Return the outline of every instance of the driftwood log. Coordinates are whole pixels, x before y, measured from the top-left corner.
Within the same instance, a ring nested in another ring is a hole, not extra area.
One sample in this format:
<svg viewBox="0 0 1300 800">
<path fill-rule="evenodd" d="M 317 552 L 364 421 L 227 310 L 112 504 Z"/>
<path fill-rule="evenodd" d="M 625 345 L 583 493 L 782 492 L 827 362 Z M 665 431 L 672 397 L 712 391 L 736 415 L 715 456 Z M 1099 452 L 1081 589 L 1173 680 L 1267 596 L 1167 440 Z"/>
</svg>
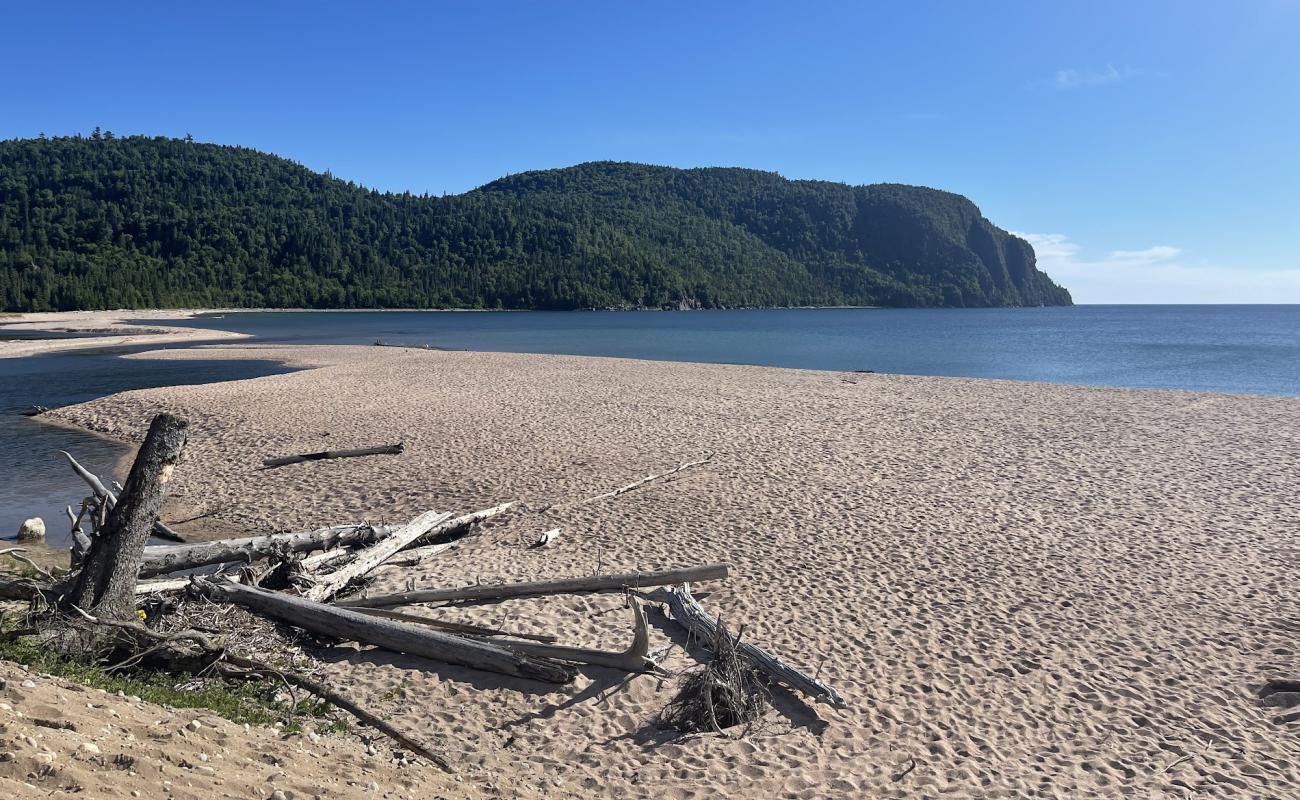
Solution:
<svg viewBox="0 0 1300 800">
<path fill-rule="evenodd" d="M 157 520 L 165 487 L 172 475 L 187 438 L 187 423 L 167 414 L 160 414 L 154 418 L 135 459 L 121 496 L 114 504 L 103 527 L 99 529 L 66 596 L 72 605 L 97 617 L 120 620 L 132 618 L 135 610 L 135 588 L 144 546 Z"/>
<path fill-rule="evenodd" d="M 391 526 L 342 525 L 321 528 L 314 531 L 275 534 L 180 545 L 158 545 L 146 547 L 141 570 L 142 578 L 222 563 L 245 562 L 292 553 L 333 550 L 385 539 L 397 529 Z M 450 519 L 428 531 L 424 538 L 449 535 L 509 511 L 516 504 L 509 502 L 497 506 Z M 336 553 L 341 558 L 347 553 Z"/>
<path fill-rule="evenodd" d="M 838 708 L 846 708 L 846 703 L 836 691 L 816 678 L 798 670 L 759 647 L 747 642 L 738 642 L 736 647 L 754 666 L 777 682 Z M 674 587 L 654 593 L 654 599 L 661 599 L 668 605 L 672 618 L 682 625 L 698 641 L 707 645 L 715 641 L 719 625 L 718 620 L 706 612 L 691 594 L 689 585 L 685 583 L 679 587 Z"/>
<path fill-rule="evenodd" d="M 354 608 L 358 613 L 433 627 L 464 635 L 496 637 L 502 636 L 539 642 L 552 643 L 556 641 L 556 637 L 548 634 L 531 634 L 519 632 L 512 632 L 490 627 L 444 620 L 383 609 Z"/>
<path fill-rule="evenodd" d="M 318 634 L 369 644 L 389 650 L 518 677 L 554 683 L 566 683 L 573 679 L 572 671 L 560 663 L 517 653 L 491 643 L 464 638 L 393 620 L 374 617 L 347 609 L 242 585 L 227 579 L 200 579 L 195 581 L 211 598 L 241 605 L 257 613 L 280 620 Z"/>
<path fill-rule="evenodd" d="M 336 604 L 343 606 L 381 608 L 420 603 L 508 599 L 548 595 L 608 592 L 620 592 L 629 589 L 663 586 L 679 583 L 726 579 L 729 564 L 720 563 L 674 570 L 601 575 L 551 581 L 471 586 L 449 589 L 421 590 L 340 601 Z"/>
<path fill-rule="evenodd" d="M 272 468 L 286 465 L 311 461 L 378 455 L 399 455 L 405 451 L 402 443 L 397 444 L 350 450 L 324 451 L 269 458 L 263 461 L 263 468 Z"/>
<path fill-rule="evenodd" d="M 360 552 L 353 561 L 320 579 L 302 595 L 307 599 L 317 602 L 322 602 L 330 599 L 347 587 L 349 583 L 364 576 L 382 563 L 430 532 L 433 528 L 451 519 L 452 513 L 429 511 L 421 515 L 379 542 Z"/>
<path fill-rule="evenodd" d="M 141 576 L 146 577 L 230 562 L 249 562 L 264 558 L 291 553 L 330 549 L 341 546 L 355 545 L 386 536 L 392 529 L 381 526 L 357 525 L 342 525 L 322 528 L 312 531 L 266 535 L 179 545 L 153 545 L 145 548 L 141 568 Z"/>
</svg>

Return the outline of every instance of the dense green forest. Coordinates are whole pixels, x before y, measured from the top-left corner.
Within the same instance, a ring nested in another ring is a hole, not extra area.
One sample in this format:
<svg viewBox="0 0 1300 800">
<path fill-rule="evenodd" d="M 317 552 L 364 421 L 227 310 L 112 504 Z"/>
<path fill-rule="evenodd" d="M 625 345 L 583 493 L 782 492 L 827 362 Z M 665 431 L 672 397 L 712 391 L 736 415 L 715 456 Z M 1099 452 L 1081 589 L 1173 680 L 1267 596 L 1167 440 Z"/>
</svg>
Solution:
<svg viewBox="0 0 1300 800">
<path fill-rule="evenodd" d="M 536 308 L 785 306 L 794 305 L 997 306 L 1070 304 L 1070 295 L 1037 269 L 1030 244 L 994 226 L 963 196 L 921 187 L 785 180 L 777 174 L 741 169 L 678 169 L 607 161 L 515 175 L 461 195 L 441 197 L 380 193 L 251 149 L 165 138 L 119 137 L 97 131 L 92 136 L 0 141 L 0 306 L 7 310 L 58 310 L 137 307 L 390 307 Z"/>
</svg>

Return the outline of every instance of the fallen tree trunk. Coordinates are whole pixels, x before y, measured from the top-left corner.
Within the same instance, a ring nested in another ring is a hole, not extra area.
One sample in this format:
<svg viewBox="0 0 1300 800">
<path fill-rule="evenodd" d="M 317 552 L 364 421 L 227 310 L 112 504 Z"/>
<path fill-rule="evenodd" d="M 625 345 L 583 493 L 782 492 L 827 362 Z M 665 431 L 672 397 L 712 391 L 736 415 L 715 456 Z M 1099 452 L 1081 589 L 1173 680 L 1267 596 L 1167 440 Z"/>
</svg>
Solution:
<svg viewBox="0 0 1300 800">
<path fill-rule="evenodd" d="M 747 642 L 738 642 L 736 647 L 754 666 L 777 682 L 799 691 L 817 700 L 827 702 L 837 708 L 846 708 L 846 703 L 836 691 L 816 678 L 803 673 L 759 647 Z M 655 593 L 655 599 L 663 599 L 669 607 L 672 618 L 684 627 L 696 640 L 706 644 L 714 642 L 719 624 L 717 619 L 707 613 L 692 596 L 689 585 L 685 583 L 679 587 L 672 587 Z"/>
<path fill-rule="evenodd" d="M 158 545 L 146 547 L 141 575 L 145 577 L 229 562 L 244 562 L 296 552 L 324 551 L 388 538 L 396 529 L 391 526 L 342 525 L 323 528 L 314 531 L 274 534 L 180 545 Z M 506 512 L 514 506 L 513 501 L 478 511 L 448 520 L 426 533 L 425 538 L 452 533 Z"/>
<path fill-rule="evenodd" d="M 518 632 L 509 632 L 494 628 L 465 623 L 449 621 L 383 609 L 355 608 L 358 613 L 429 626 L 465 635 L 497 637 L 502 636 L 539 642 L 552 643 L 557 640 L 555 636 L 544 634 L 530 634 Z"/>
<path fill-rule="evenodd" d="M 392 532 L 390 528 L 365 525 L 344 525 L 321 528 L 313 531 L 288 533 L 178 545 L 158 545 L 145 547 L 140 576 L 145 577 L 229 562 L 248 562 L 276 555 L 330 549 L 341 546 L 361 544 L 373 538 L 381 538 Z"/>
<path fill-rule="evenodd" d="M 377 455 L 398 455 L 404 452 L 404 444 L 398 444 L 348 450 L 324 451 L 264 459 L 263 468 L 270 468 L 302 462 Z"/>
<path fill-rule="evenodd" d="M 517 598 L 545 595 L 606 592 L 618 592 L 630 589 L 661 586 L 687 582 L 726 579 L 730 565 L 720 563 L 682 569 L 592 576 L 541 582 L 469 586 L 451 589 L 422 590 L 341 601 L 336 604 L 343 606 L 381 608 L 419 603 Z"/>
<path fill-rule="evenodd" d="M 451 513 L 430 511 L 421 515 L 397 531 L 358 554 L 355 560 L 321 578 L 302 595 L 307 599 L 320 603 L 328 600 L 344 589 L 352 581 L 362 577 L 394 555 L 428 533 L 437 526 L 451 518 Z"/>
<path fill-rule="evenodd" d="M 355 641 L 398 652 L 518 677 L 555 683 L 566 683 L 573 679 L 572 671 L 560 663 L 516 653 L 491 643 L 463 638 L 392 620 L 368 616 L 359 612 L 242 585 L 229 580 L 196 579 L 212 598 L 241 605 L 251 610 L 318 634 Z"/>
</svg>

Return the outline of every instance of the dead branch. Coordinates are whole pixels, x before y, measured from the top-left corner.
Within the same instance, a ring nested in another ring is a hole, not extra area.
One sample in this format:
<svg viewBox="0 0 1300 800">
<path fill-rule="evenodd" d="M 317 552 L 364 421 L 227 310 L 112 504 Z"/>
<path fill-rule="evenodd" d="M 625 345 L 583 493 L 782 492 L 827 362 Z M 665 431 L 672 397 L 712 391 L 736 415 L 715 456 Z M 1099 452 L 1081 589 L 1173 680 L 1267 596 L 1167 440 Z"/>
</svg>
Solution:
<svg viewBox="0 0 1300 800">
<path fill-rule="evenodd" d="M 672 469 L 662 473 L 649 475 L 641 479 L 607 492 L 565 505 L 564 509 L 577 508 L 600 500 L 617 496 L 634 490 L 652 481 L 667 477 L 711 460 L 715 453 L 709 452 L 703 458 L 693 461 L 683 463 Z"/>
<path fill-rule="evenodd" d="M 634 673 L 647 672 L 665 674 L 658 664 L 648 657 L 649 633 L 644 611 L 639 601 L 629 595 L 628 600 L 634 616 L 634 633 L 633 642 L 627 650 L 620 652 L 613 652 L 532 642 L 499 639 L 495 641 L 517 652 L 564 661 L 612 668 Z"/>
<path fill-rule="evenodd" d="M 163 643 L 184 639 L 192 641 L 208 654 L 218 657 L 241 671 L 232 677 L 249 677 L 249 672 L 273 675 L 326 700 L 354 717 L 364 724 L 375 729 L 448 772 L 454 771 L 450 763 L 445 757 L 410 737 L 344 695 L 318 682 L 296 672 L 280 670 L 258 661 L 229 651 L 215 644 L 203 634 L 193 630 L 172 634 L 160 634 L 134 622 L 100 619 L 83 612 L 82 616 L 94 624 L 103 624 L 125 630 L 147 640 Z"/>
</svg>

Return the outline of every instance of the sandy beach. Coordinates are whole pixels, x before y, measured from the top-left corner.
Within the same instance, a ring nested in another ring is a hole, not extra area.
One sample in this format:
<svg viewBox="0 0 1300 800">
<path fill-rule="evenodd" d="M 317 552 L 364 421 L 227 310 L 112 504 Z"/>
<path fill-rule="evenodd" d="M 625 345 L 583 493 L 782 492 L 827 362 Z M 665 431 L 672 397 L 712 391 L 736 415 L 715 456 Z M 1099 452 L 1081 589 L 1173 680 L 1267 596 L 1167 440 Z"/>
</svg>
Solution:
<svg viewBox="0 0 1300 800">
<path fill-rule="evenodd" d="M 729 561 L 733 577 L 701 588 L 706 607 L 836 688 L 849 703 L 842 711 L 779 694 L 762 730 L 742 739 L 707 737 L 676 741 L 655 723 L 676 681 L 586 668 L 573 685 L 558 689 L 377 651 L 327 650 L 328 674 L 420 736 L 440 737 L 466 782 L 506 797 L 870 797 L 1289 796 L 1300 793 L 1300 721 L 1280 721 L 1296 710 L 1262 705 L 1255 693 L 1267 678 L 1300 678 L 1294 641 L 1300 626 L 1300 596 L 1295 591 L 1300 511 L 1300 399 L 566 357 L 355 347 L 220 347 L 194 350 L 204 358 L 271 358 L 315 369 L 241 382 L 135 391 L 52 412 L 55 418 L 128 441 L 140 436 L 151 415 L 167 409 L 192 421 L 191 441 L 171 489 L 174 504 L 217 511 L 209 527 L 241 534 L 359 520 L 403 521 L 431 508 L 463 512 L 517 499 L 526 505 L 413 574 L 420 588 Z M 622 650 L 630 636 L 630 618 L 616 595 L 554 598 L 456 609 L 448 618 L 558 634 L 564 643 Z M 404 441 L 405 454 L 257 469 L 266 456 Z M 710 453 L 710 463 L 621 496 L 567 511 L 563 505 Z M 670 648 L 664 665 L 675 672 L 694 666 L 674 625 L 652 612 L 652 650 Z M 383 571 L 374 591 L 401 590 L 411 570 Z M 548 549 L 526 548 L 540 531 L 564 531 Z M 149 357 L 187 358 L 173 349 Z"/>
<path fill-rule="evenodd" d="M 0 342 L 0 359 L 42 355 L 58 352 L 116 347 L 134 347 L 205 341 L 238 340 L 247 336 L 234 332 L 188 328 L 162 324 L 167 321 L 187 318 L 209 310 L 120 310 L 116 311 L 82 311 L 39 313 L 0 314 L 0 334 L 15 333 L 28 335 L 51 334 L 71 334 L 70 338 L 32 339 L 17 339 Z"/>
</svg>

